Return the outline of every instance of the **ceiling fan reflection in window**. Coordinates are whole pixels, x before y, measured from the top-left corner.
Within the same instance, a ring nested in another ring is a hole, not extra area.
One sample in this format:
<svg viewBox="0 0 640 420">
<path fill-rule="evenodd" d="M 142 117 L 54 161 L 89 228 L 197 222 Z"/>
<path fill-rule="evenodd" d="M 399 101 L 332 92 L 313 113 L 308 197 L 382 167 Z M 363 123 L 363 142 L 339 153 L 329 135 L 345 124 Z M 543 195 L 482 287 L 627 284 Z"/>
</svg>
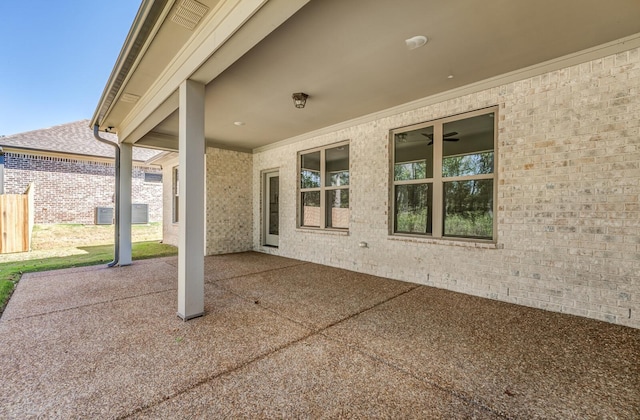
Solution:
<svg viewBox="0 0 640 420">
<path fill-rule="evenodd" d="M 445 133 L 443 136 L 443 140 L 446 141 L 452 142 L 456 142 L 460 140 L 459 138 L 452 138 L 452 136 L 454 136 L 458 135 L 458 132 L 453 132 Z M 433 144 L 433 134 L 429 134 L 421 133 L 422 135 L 426 137 L 430 140 L 428 144 L 427 145 L 429 146 Z"/>
</svg>

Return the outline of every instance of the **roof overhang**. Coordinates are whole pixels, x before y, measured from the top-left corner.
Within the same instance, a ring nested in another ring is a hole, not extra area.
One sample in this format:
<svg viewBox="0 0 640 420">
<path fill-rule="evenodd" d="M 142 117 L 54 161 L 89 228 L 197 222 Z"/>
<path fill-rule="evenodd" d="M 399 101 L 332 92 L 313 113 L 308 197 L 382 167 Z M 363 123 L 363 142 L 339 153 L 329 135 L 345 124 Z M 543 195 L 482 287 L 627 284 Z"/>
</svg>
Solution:
<svg viewBox="0 0 640 420">
<path fill-rule="evenodd" d="M 184 0 L 143 1 L 92 121 L 102 129 L 115 126 L 120 141 L 170 150 L 177 150 L 178 88 L 186 78 L 206 84 L 205 135 L 209 145 L 237 150 L 260 150 L 275 143 L 294 139 L 370 115 L 382 115 L 498 85 L 506 80 L 528 77 L 640 46 L 640 2 L 621 0 L 606 2 L 587 0 L 516 2 L 508 0 L 446 2 L 417 0 L 371 3 L 366 0 L 327 0 L 312 2 L 305 0 L 198 0 L 209 9 L 194 30 L 184 29 L 172 18 Z M 311 94 L 306 109 L 294 109 L 290 95 L 298 90 Z M 426 35 L 430 41 L 423 47 L 408 51 L 403 40 L 416 35 Z M 246 125 L 233 125 L 240 120 Z"/>
<path fill-rule="evenodd" d="M 91 127 L 105 119 L 122 95 L 124 86 L 139 64 L 159 28 L 169 0 L 143 0 L 112 71 L 104 89 L 97 108 L 91 120 Z"/>
</svg>

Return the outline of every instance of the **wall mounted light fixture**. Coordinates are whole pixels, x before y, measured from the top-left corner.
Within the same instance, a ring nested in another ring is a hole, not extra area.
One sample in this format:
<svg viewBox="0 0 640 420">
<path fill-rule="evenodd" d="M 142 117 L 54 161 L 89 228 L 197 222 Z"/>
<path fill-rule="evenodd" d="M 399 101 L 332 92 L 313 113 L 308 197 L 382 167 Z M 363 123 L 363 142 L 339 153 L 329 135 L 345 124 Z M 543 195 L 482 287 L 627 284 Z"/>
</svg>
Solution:
<svg viewBox="0 0 640 420">
<path fill-rule="evenodd" d="M 297 108 L 301 109 L 305 107 L 306 101 L 309 96 L 310 95 L 300 92 L 298 93 L 293 93 L 292 97 L 294 102 L 294 106 Z"/>
</svg>

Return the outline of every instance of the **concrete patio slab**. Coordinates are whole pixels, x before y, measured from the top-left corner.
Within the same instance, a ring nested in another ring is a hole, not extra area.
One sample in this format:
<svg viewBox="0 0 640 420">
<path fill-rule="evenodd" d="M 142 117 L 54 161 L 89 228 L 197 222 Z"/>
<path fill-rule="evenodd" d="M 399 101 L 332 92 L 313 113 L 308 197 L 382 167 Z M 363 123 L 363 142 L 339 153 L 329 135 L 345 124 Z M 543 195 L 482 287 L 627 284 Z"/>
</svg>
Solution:
<svg viewBox="0 0 640 420">
<path fill-rule="evenodd" d="M 640 418 L 640 331 L 583 318 L 544 311 L 427 287 L 421 287 L 328 329 L 325 333 L 351 347 L 383 360 L 426 381 L 481 402 L 508 417 L 530 418 L 542 416 L 548 418 Z"/>
<path fill-rule="evenodd" d="M 406 292 L 418 286 L 417 285 L 315 264 L 308 263 L 270 271 L 220 281 L 215 284 L 272 310 L 286 318 L 294 320 L 316 330 L 321 329 Z"/>
<path fill-rule="evenodd" d="M 219 255 L 205 258 L 205 282 L 211 282 L 223 279 L 229 279 L 255 273 L 264 272 L 307 263 L 297 260 L 254 252 L 246 252 L 244 253 L 239 253 Z M 177 259 L 167 261 L 177 267 Z"/>
<path fill-rule="evenodd" d="M 254 253 L 206 257 L 205 316 L 183 323 L 176 315 L 176 257 L 136 262 L 131 267 L 107 269 L 102 266 L 43 273 L 24 277 L 0 322 L 0 364 L 3 378 L 0 390 L 0 418 L 285 418 L 347 417 L 426 418 L 640 418 L 640 331 L 597 321 L 533 309 L 308 263 Z"/>
<path fill-rule="evenodd" d="M 310 331 L 209 284 L 206 288 L 206 316 L 185 323 L 175 316 L 176 291 L 154 293 L 36 316 L 0 321 L 0 334 L 4 351 L 0 353 L 0 364 L 2 368 L 2 390 L 0 398 L 0 418 L 23 418 L 34 416 L 69 418 L 115 418 L 123 416 L 144 406 L 153 405 L 211 378 L 265 355 L 307 335 Z"/>
<path fill-rule="evenodd" d="M 82 267 L 60 270 L 24 274 L 8 306 L 2 315 L 2 319 L 13 319 L 19 317 L 26 317 L 69 309 L 76 307 L 141 295 L 154 292 L 171 290 L 177 287 L 177 270 L 174 265 L 167 263 L 177 258 L 170 257 L 136 262 L 135 267 L 131 266 L 109 268 L 105 265 L 90 267 Z M 101 281 L 94 281 L 97 277 Z"/>
<path fill-rule="evenodd" d="M 434 386 L 401 373 L 378 359 L 374 359 L 318 335 L 292 344 L 292 345 L 252 364 L 203 384 L 134 416 L 137 419 L 184 418 L 187 412 L 189 417 L 202 418 L 441 418 L 454 419 L 473 418 L 484 419 L 501 418 L 484 407 L 459 398 Z"/>
</svg>

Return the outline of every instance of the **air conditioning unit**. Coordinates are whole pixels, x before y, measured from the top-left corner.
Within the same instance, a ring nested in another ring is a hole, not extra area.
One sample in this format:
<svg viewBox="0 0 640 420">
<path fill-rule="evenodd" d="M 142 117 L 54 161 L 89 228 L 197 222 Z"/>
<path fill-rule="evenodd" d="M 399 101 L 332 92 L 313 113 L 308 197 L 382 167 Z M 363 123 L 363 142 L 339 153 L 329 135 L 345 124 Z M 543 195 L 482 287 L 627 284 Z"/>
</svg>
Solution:
<svg viewBox="0 0 640 420">
<path fill-rule="evenodd" d="M 146 224 L 149 222 L 148 213 L 148 204 L 137 204 L 133 203 L 132 206 L 132 213 L 131 224 Z"/>
<path fill-rule="evenodd" d="M 114 216 L 114 209 L 110 207 L 95 207 L 95 225 L 109 225 L 113 224 Z"/>
</svg>

